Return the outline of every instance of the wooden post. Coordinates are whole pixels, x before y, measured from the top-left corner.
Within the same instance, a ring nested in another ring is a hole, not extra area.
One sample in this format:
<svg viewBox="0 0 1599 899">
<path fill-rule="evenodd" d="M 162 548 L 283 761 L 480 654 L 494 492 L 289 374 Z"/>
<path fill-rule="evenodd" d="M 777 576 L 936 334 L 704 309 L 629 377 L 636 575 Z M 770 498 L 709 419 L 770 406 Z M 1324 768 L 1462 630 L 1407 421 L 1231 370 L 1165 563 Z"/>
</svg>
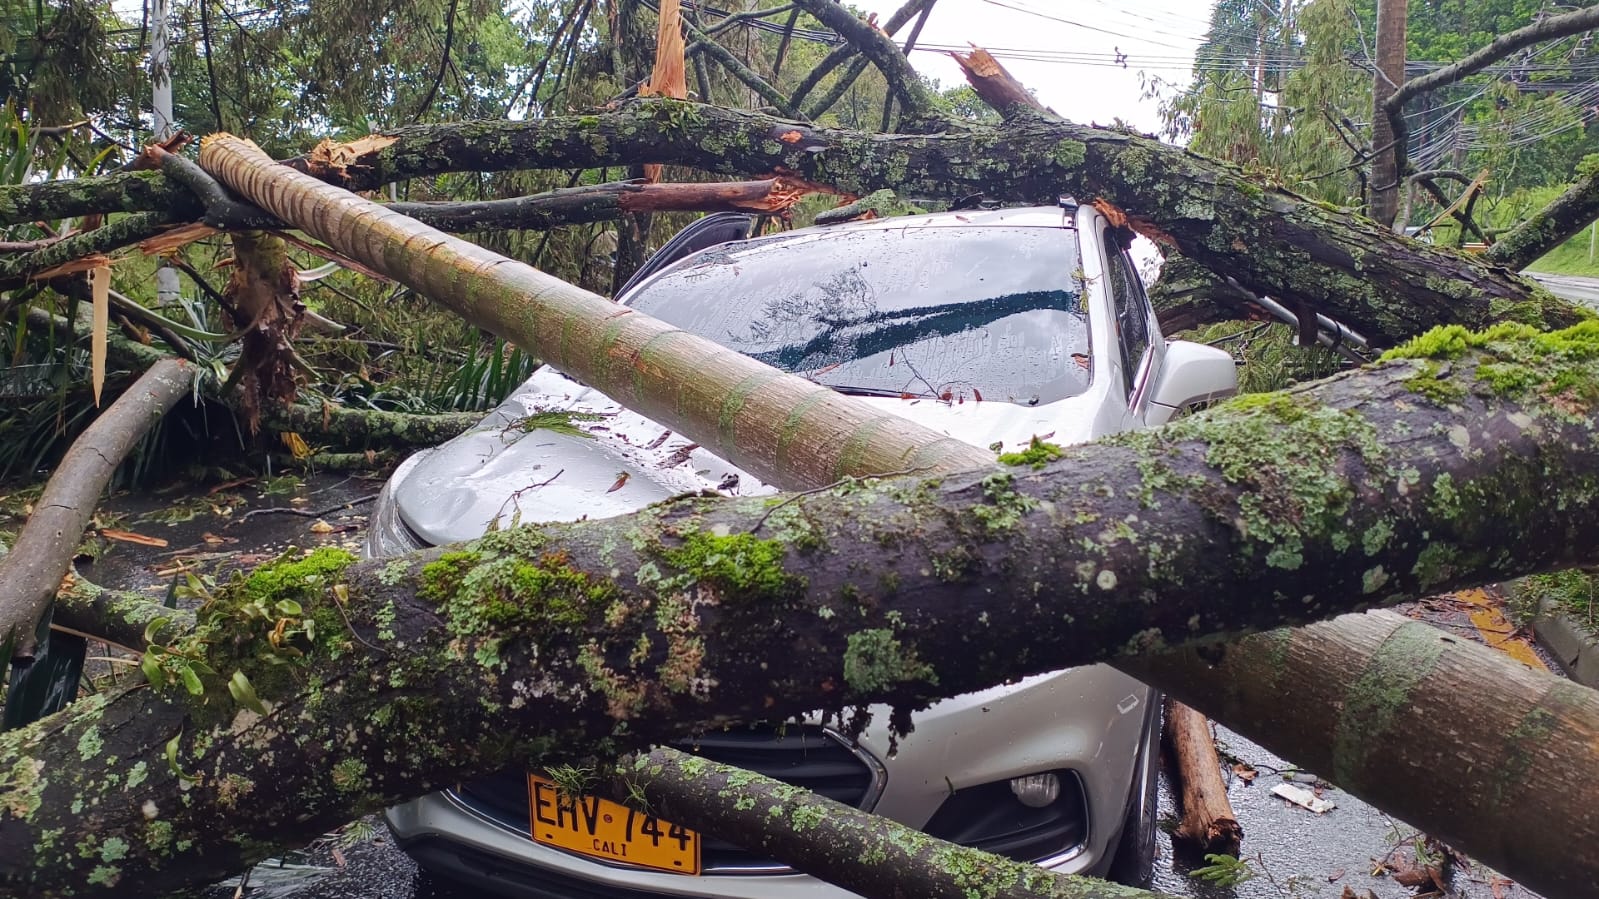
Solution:
<svg viewBox="0 0 1599 899">
<path fill-rule="evenodd" d="M 1393 227 L 1398 205 L 1398 189 L 1403 161 L 1399 159 L 1393 146 L 1395 138 L 1383 105 L 1387 99 L 1405 79 L 1407 0 L 1377 0 L 1376 69 L 1374 80 L 1374 104 L 1372 138 L 1372 171 L 1369 208 L 1371 218 L 1386 226 Z"/>
</svg>

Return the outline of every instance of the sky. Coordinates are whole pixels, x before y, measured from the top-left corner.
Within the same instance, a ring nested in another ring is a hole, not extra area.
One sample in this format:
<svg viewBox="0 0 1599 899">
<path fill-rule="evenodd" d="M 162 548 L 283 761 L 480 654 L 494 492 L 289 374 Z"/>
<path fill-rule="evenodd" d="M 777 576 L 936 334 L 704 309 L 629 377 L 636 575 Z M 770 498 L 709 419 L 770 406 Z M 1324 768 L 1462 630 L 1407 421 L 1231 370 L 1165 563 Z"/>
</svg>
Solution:
<svg viewBox="0 0 1599 899">
<path fill-rule="evenodd" d="M 910 59 L 917 70 L 947 86 L 965 83 L 958 68 L 948 55 L 947 49 L 968 49 L 968 41 L 991 51 L 1021 83 L 1034 90 L 1042 101 L 1064 117 L 1080 123 L 1109 124 L 1118 117 L 1144 132 L 1158 131 L 1160 121 L 1156 101 L 1144 98 L 1140 77 L 1187 83 L 1194 53 L 1208 25 L 1212 2 L 1203 0 L 937 0 Z M 904 0 L 851 0 L 859 8 L 878 13 L 879 22 L 886 21 Z M 896 37 L 902 46 L 912 26 L 907 25 Z"/>
</svg>

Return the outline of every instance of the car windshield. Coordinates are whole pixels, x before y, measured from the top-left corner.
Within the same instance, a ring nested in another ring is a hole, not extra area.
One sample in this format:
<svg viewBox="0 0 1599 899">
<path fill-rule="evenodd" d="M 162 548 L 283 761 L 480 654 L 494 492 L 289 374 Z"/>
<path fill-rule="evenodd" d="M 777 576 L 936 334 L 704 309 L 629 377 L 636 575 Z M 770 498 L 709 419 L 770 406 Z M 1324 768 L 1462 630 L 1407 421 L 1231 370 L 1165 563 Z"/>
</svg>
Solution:
<svg viewBox="0 0 1599 899">
<path fill-rule="evenodd" d="M 1088 387 L 1090 376 L 1088 316 L 1074 273 L 1080 270 L 1075 233 L 1066 229 L 977 226 L 849 230 L 776 236 L 711 248 L 687 258 L 635 293 L 629 305 L 675 326 L 716 341 L 766 363 L 848 393 L 1039 404 L 1078 394 Z"/>
</svg>

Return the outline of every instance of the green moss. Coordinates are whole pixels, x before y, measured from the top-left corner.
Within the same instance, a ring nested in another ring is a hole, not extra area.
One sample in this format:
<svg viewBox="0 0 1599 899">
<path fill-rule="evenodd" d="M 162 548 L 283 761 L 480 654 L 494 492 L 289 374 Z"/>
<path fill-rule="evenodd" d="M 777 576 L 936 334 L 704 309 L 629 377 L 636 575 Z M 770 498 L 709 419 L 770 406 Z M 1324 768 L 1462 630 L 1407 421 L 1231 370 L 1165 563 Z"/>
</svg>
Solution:
<svg viewBox="0 0 1599 899">
<path fill-rule="evenodd" d="M 714 585 L 727 592 L 763 599 L 791 597 L 803 590 L 807 582 L 805 578 L 790 574 L 784 567 L 786 547 L 781 540 L 759 538 L 749 533 L 721 535 L 705 531 L 695 531 L 683 537 L 681 545 L 662 552 L 662 561 L 671 569 L 692 582 Z"/>
<path fill-rule="evenodd" d="M 104 748 L 97 727 L 90 726 L 83 732 L 77 744 L 78 753 L 82 761 L 90 761 L 99 755 Z"/>
<path fill-rule="evenodd" d="M 1027 449 L 1017 452 L 1001 453 L 997 460 L 1000 464 L 1012 466 L 1030 466 L 1036 470 L 1044 468 L 1048 463 L 1061 457 L 1063 453 L 1062 447 L 1056 444 L 1045 442 L 1034 435 Z"/>
<path fill-rule="evenodd" d="M 520 556 L 462 552 L 447 554 L 423 569 L 425 595 L 439 602 L 451 634 L 462 641 L 462 648 L 471 648 L 475 659 L 486 667 L 500 667 L 498 651 L 504 640 L 519 632 L 544 645 L 601 618 L 620 592 L 612 582 L 573 568 L 564 552 L 545 553 L 533 561 Z"/>
<path fill-rule="evenodd" d="M 1051 150 L 1051 157 L 1055 164 L 1069 171 L 1075 171 L 1081 167 L 1086 160 L 1086 145 L 1081 141 L 1065 139 L 1056 143 Z"/>
<path fill-rule="evenodd" d="M 281 558 L 253 570 L 243 581 L 238 594 L 244 599 L 262 602 L 274 602 L 286 599 L 302 601 L 320 596 L 327 587 L 338 581 L 345 570 L 357 561 L 357 557 L 348 551 L 333 547 L 322 547 L 300 558 Z"/>
<path fill-rule="evenodd" d="M 1012 475 L 1007 472 L 999 472 L 985 477 L 980 483 L 985 497 L 990 504 L 971 506 L 970 513 L 987 535 L 994 536 L 1009 531 L 1019 524 L 1025 514 L 1037 507 L 1038 501 L 1016 490 Z"/>
<path fill-rule="evenodd" d="M 1483 355 L 1475 371 L 1476 379 L 1496 395 L 1516 398 L 1536 392 L 1592 403 L 1599 395 L 1588 365 L 1599 356 L 1599 320 L 1589 319 L 1561 331 L 1545 332 L 1518 322 L 1504 322 L 1476 332 L 1457 325 L 1438 327 L 1384 354 L 1383 361 L 1398 359 L 1457 360 L 1476 350 Z"/>
<path fill-rule="evenodd" d="M 438 602 L 447 601 L 457 592 L 466 575 L 479 560 L 477 553 L 467 551 L 452 551 L 444 554 L 438 559 L 423 566 L 418 593 L 421 597 Z"/>
<path fill-rule="evenodd" d="M 856 693 L 869 693 L 898 683 L 924 681 L 937 683 L 932 666 L 918 659 L 914 650 L 905 646 L 890 628 L 877 628 L 859 631 L 848 636 L 843 663 L 843 673 L 846 684 Z"/>
<path fill-rule="evenodd" d="M 1267 564 L 1289 570 L 1302 566 L 1305 539 L 1337 541 L 1345 528 L 1344 517 L 1359 488 L 1339 462 L 1346 458 L 1357 462 L 1358 469 L 1377 479 L 1394 479 L 1387 452 L 1371 424 L 1357 411 L 1326 407 L 1304 394 L 1271 393 L 1246 395 L 1226 402 L 1206 415 L 1181 419 L 1157 430 L 1118 435 L 1105 441 L 1130 447 L 1147 458 L 1155 458 L 1186 441 L 1203 442 L 1206 447 L 1206 462 L 1236 489 L 1236 502 L 1217 505 L 1202 495 L 1197 498 L 1259 548 Z M 1186 478 L 1183 486 L 1199 489 L 1201 483 Z"/>
<path fill-rule="evenodd" d="M 1519 622 L 1526 623 L 1542 611 L 1564 615 L 1592 632 L 1598 630 L 1593 623 L 1599 619 L 1596 615 L 1595 600 L 1599 593 L 1599 575 L 1578 569 L 1562 571 L 1525 577 L 1511 586 L 1509 600 Z"/>
<path fill-rule="evenodd" d="M 1464 388 L 1439 376 L 1443 371 L 1435 361 L 1429 359 L 1422 362 L 1415 374 L 1404 380 L 1405 386 L 1414 393 L 1421 395 L 1440 405 L 1446 406 L 1458 404 L 1465 396 L 1466 392 Z"/>
</svg>

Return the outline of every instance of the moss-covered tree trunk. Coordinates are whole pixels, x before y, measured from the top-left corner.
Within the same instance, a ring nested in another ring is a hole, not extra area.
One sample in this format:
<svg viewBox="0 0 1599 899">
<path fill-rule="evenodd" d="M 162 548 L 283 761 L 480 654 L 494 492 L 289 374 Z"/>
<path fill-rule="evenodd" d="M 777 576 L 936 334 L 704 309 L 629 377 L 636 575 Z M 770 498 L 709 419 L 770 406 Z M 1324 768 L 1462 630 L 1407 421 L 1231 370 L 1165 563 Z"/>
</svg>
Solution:
<svg viewBox="0 0 1599 899">
<path fill-rule="evenodd" d="M 475 122 L 407 129 L 392 144 L 369 155 L 351 188 L 441 171 L 523 168 L 532 160 L 565 167 L 600 166 L 624 161 L 653 160 L 727 173 L 786 171 L 860 195 L 887 187 L 911 196 L 960 197 L 979 193 L 1000 201 L 1053 203 L 1063 193 L 1084 200 L 1102 198 L 1125 210 L 1139 229 L 1170 241 L 1182 255 L 1251 291 L 1334 317 L 1381 343 L 1393 343 L 1441 321 L 1482 327 L 1505 317 L 1559 327 L 1579 314 L 1538 287 L 1482 260 L 1410 240 L 1349 211 L 1314 203 L 1230 166 L 1136 135 L 1061 122 L 1015 121 L 1000 127 L 922 136 L 884 135 L 811 127 L 755 113 L 653 99 L 605 115 L 512 122 Z"/>
<path fill-rule="evenodd" d="M 1506 327 L 1486 336 L 1443 330 L 1410 349 L 1415 356 L 1290 393 L 1247 398 L 1168 427 L 964 473 L 847 485 L 783 498 L 684 497 L 624 518 L 503 531 L 462 549 L 356 565 L 334 550 L 266 567 L 206 602 L 190 636 L 157 635 L 152 687 L 92 698 L 25 730 L 0 736 L 0 891 L 44 896 L 149 894 L 220 875 L 364 812 L 506 764 L 548 764 L 584 754 L 604 757 L 733 720 L 770 719 L 882 700 L 901 710 L 1024 675 L 1220 634 L 1307 620 L 1465 584 L 1590 560 L 1599 536 L 1599 446 L 1590 406 L 1599 395 L 1599 325 L 1548 336 Z M 1599 742 L 1555 719 L 1522 746 L 1599 767 Z M 1527 779 L 1514 799 L 1535 807 L 1591 806 L 1597 797 L 1569 783 Z M 1381 804 L 1404 818 L 1433 809 L 1437 801 L 1397 790 Z M 1410 743 L 1389 742 L 1392 764 L 1406 768 Z M 1542 839 L 1544 834 L 1516 828 L 1497 840 Z M 1492 848 L 1462 841 L 1459 848 L 1492 858 Z"/>
<path fill-rule="evenodd" d="M 1515 663 L 1481 645 L 1391 613 L 1377 612 L 1249 637 L 1226 646 L 1153 655 L 1117 663 L 1125 671 L 1150 680 L 1265 746 L 1383 809 L 1402 809 L 1406 822 L 1468 853 L 1549 899 L 1592 896 L 1599 879 L 1599 863 L 1588 849 L 1599 839 L 1592 760 L 1566 751 L 1572 745 L 1599 743 L 1599 692 Z"/>
<path fill-rule="evenodd" d="M 1053 203 L 1063 193 L 1106 200 L 1125 210 L 1139 229 L 1168 241 L 1187 258 L 1248 290 L 1332 316 L 1381 343 L 1394 343 L 1441 321 L 1482 328 L 1504 317 L 1559 328 L 1582 313 L 1492 262 L 1411 241 L 1351 212 L 1317 204 L 1237 169 L 1137 135 L 1065 123 L 1030 121 L 926 135 L 881 135 L 811 126 L 756 113 L 655 98 L 601 114 L 516 121 L 465 122 L 403 129 L 392 143 L 333 170 L 303 160 L 295 164 L 352 189 L 371 189 L 387 182 L 452 171 L 489 171 L 534 168 L 594 168 L 652 162 L 682 165 L 718 173 L 753 175 L 782 171 L 859 195 L 888 187 L 909 196 L 956 197 L 981 194 L 998 201 Z M 0 187 L 0 225 L 89 209 L 192 209 L 193 197 L 162 177 L 141 173 L 84 179 L 64 185 Z"/>
</svg>

